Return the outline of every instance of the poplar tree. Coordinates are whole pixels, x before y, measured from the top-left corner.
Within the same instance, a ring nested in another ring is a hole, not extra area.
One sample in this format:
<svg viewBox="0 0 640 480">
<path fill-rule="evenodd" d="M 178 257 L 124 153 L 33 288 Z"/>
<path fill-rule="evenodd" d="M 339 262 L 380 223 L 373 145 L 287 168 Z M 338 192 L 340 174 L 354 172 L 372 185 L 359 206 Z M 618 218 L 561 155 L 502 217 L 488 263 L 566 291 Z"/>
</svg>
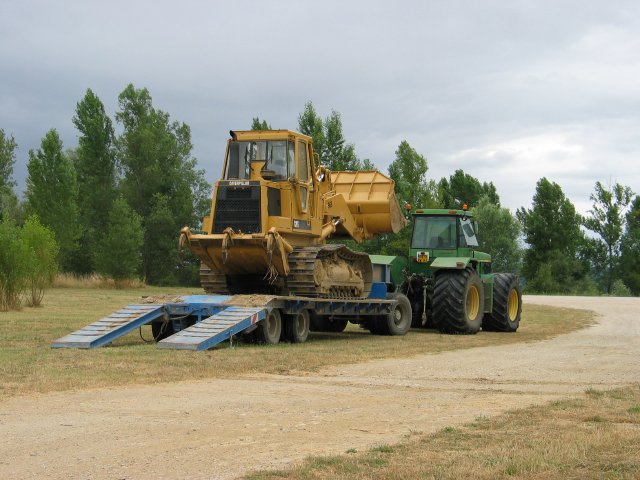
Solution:
<svg viewBox="0 0 640 480">
<path fill-rule="evenodd" d="M 211 188 L 204 178 L 204 171 L 196 169 L 196 160 L 192 156 L 191 130 L 187 124 L 170 120 L 169 114 L 153 107 L 152 99 L 147 89 L 137 89 L 130 83 L 119 96 L 119 109 L 115 118 L 123 125 L 123 133 L 117 140 L 117 154 L 122 175 L 121 188 L 126 201 L 142 219 L 143 227 L 147 232 L 147 240 L 144 244 L 142 254 L 142 271 L 145 279 L 152 283 L 165 283 L 170 280 L 161 277 L 177 268 L 178 259 L 175 253 L 175 247 L 181 227 L 188 225 L 197 226 L 200 222 L 210 198 Z M 156 218 L 158 194 L 165 199 L 170 215 L 163 209 L 163 219 L 171 224 L 163 223 L 163 232 L 157 232 L 147 225 L 151 217 Z M 161 235 L 167 235 L 166 242 L 156 239 Z"/>
<path fill-rule="evenodd" d="M 266 120 L 264 120 L 260 121 L 259 117 L 254 117 L 252 121 L 251 130 L 271 130 L 271 126 L 268 124 Z"/>
<path fill-rule="evenodd" d="M 610 293 L 615 278 L 618 274 L 622 240 L 624 228 L 625 213 L 630 204 L 634 194 L 630 188 L 617 183 L 608 189 L 598 181 L 595 185 L 595 190 L 590 197 L 593 203 L 592 208 L 589 212 L 590 216 L 584 219 L 584 226 L 598 235 L 602 250 L 606 251 L 605 274 L 603 280 L 603 285 L 606 293 Z"/>
<path fill-rule="evenodd" d="M 81 243 L 83 247 L 75 269 L 84 273 L 93 271 L 93 260 L 96 242 L 104 233 L 106 221 L 116 196 L 116 167 L 114 145 L 114 132 L 111 120 L 106 113 L 103 103 L 89 88 L 84 97 L 77 105 L 73 122 L 80 133 L 79 145 L 76 150 L 75 165 L 78 187 L 78 208 L 82 231 Z"/>
<path fill-rule="evenodd" d="M 640 197 L 636 195 L 626 216 L 626 226 L 624 235 L 621 244 L 621 254 L 620 261 L 622 278 L 625 284 L 635 296 L 640 295 Z"/>
<path fill-rule="evenodd" d="M 498 206 L 500 205 L 500 200 L 495 187 L 492 182 L 485 182 L 481 183 L 478 179 L 466 173 L 462 169 L 458 169 L 449 179 L 443 178 L 439 181 L 438 188 L 442 205 L 446 208 L 462 208 L 465 203 L 470 208 L 476 207 L 482 197 L 486 197 L 492 203 Z"/>
<path fill-rule="evenodd" d="M 0 128 L 0 219 L 6 214 L 14 221 L 20 221 L 22 216 L 21 207 L 17 197 L 13 189 L 15 186 L 15 182 L 12 177 L 15 160 L 15 152 L 17 145 L 13 136 L 7 136 L 4 130 Z"/>
<path fill-rule="evenodd" d="M 6 188 L 12 188 L 16 185 L 12 178 L 13 172 L 13 168 L 15 161 L 15 152 L 17 145 L 13 136 L 7 136 L 4 130 L 0 128 L 0 192 Z"/>
<path fill-rule="evenodd" d="M 585 275 L 585 268 L 578 259 L 578 254 L 585 241 L 580 227 L 582 219 L 557 183 L 542 178 L 537 182 L 532 209 L 519 209 L 516 214 L 523 227 L 524 239 L 528 246 L 524 256 L 523 273 L 528 282 L 527 286 L 529 290 L 544 293 L 569 293 L 575 291 L 577 282 Z"/>
<path fill-rule="evenodd" d="M 56 130 L 52 128 L 43 138 L 39 149 L 29 151 L 28 171 L 26 195 L 28 212 L 36 214 L 42 223 L 53 231 L 60 248 L 59 262 L 62 269 L 70 272 L 74 263 L 74 256 L 77 252 L 80 233 L 77 204 L 78 192 L 74 167 L 68 156 L 63 153 L 63 145 Z"/>
<path fill-rule="evenodd" d="M 395 153 L 395 159 L 389 166 L 388 173 L 395 183 L 395 191 L 401 207 L 404 211 L 405 204 L 409 204 L 413 208 L 433 208 L 438 206 L 435 199 L 435 181 L 427 179 L 428 165 L 427 159 L 417 151 L 404 139 L 399 145 Z M 383 235 L 380 241 L 380 253 L 391 255 L 400 255 L 405 256 L 408 252 L 412 227 L 409 225 L 395 235 Z"/>
</svg>

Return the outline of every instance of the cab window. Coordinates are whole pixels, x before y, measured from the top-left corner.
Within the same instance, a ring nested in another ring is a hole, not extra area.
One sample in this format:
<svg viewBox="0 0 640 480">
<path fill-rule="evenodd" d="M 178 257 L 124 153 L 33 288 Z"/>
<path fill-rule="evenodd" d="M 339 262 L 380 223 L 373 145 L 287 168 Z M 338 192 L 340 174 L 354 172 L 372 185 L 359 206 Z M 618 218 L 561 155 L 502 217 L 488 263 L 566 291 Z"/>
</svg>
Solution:
<svg viewBox="0 0 640 480">
<path fill-rule="evenodd" d="M 298 143 L 298 180 L 301 182 L 307 182 L 309 179 L 309 172 L 307 152 L 307 143 L 300 141 Z"/>
<path fill-rule="evenodd" d="M 421 249 L 455 249 L 457 237 L 456 230 L 456 217 L 424 217 L 416 216 L 411 247 Z"/>
</svg>

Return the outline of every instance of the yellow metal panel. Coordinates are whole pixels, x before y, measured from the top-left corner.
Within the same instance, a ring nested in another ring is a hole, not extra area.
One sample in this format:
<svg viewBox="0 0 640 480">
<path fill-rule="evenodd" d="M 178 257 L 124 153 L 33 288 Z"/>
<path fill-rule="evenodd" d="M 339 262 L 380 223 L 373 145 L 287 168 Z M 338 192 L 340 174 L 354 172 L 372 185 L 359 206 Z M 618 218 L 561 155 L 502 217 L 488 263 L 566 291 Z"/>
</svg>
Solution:
<svg viewBox="0 0 640 480">
<path fill-rule="evenodd" d="M 403 215 L 394 192 L 394 181 L 378 171 L 360 171 L 354 172 L 349 171 L 345 172 L 331 172 L 332 189 L 338 194 L 344 196 L 347 205 L 357 224 L 365 229 L 368 235 L 392 231 L 397 232 L 407 224 L 406 220 Z"/>
</svg>

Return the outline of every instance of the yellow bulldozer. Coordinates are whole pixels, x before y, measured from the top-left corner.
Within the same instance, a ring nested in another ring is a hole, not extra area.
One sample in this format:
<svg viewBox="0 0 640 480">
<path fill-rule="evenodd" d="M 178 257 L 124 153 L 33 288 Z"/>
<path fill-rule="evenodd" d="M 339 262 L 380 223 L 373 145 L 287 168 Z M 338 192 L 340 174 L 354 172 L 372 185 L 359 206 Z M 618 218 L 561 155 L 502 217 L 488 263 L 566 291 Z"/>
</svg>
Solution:
<svg viewBox="0 0 640 480">
<path fill-rule="evenodd" d="M 372 266 L 368 254 L 354 251 L 343 245 L 326 243 L 329 238 L 353 238 L 357 243 L 385 232 L 397 232 L 407 224 L 395 195 L 393 180 L 376 171 L 355 171 L 333 172 L 320 165 L 314 151 L 311 137 L 289 130 L 231 131 L 227 146 L 222 178 L 215 183 L 210 214 L 203 221 L 203 232 L 194 232 L 188 226 L 181 229 L 180 250 L 185 245 L 202 261 L 200 275 L 202 285 L 207 293 L 238 294 L 254 293 L 345 298 L 366 298 L 371 290 Z"/>
</svg>

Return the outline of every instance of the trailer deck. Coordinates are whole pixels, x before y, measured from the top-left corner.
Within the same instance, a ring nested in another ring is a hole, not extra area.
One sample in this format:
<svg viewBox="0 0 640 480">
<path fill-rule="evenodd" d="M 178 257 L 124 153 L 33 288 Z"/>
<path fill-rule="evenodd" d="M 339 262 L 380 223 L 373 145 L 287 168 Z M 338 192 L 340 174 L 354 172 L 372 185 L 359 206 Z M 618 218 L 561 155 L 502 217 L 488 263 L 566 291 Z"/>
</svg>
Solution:
<svg viewBox="0 0 640 480">
<path fill-rule="evenodd" d="M 103 346 L 145 325 L 155 322 L 166 323 L 171 322 L 172 331 L 177 332 L 157 342 L 159 348 L 199 350 L 207 350 L 242 332 L 249 331 L 266 318 L 272 309 L 279 309 L 284 315 L 294 315 L 305 309 L 322 316 L 358 318 L 374 315 L 388 315 L 395 301 L 385 299 L 386 287 L 382 284 L 375 284 L 370 297 L 366 299 L 313 298 L 292 296 L 252 295 L 197 295 L 150 297 L 142 303 L 125 307 L 108 316 L 51 343 L 51 348 L 76 348 L 89 349 Z"/>
</svg>

